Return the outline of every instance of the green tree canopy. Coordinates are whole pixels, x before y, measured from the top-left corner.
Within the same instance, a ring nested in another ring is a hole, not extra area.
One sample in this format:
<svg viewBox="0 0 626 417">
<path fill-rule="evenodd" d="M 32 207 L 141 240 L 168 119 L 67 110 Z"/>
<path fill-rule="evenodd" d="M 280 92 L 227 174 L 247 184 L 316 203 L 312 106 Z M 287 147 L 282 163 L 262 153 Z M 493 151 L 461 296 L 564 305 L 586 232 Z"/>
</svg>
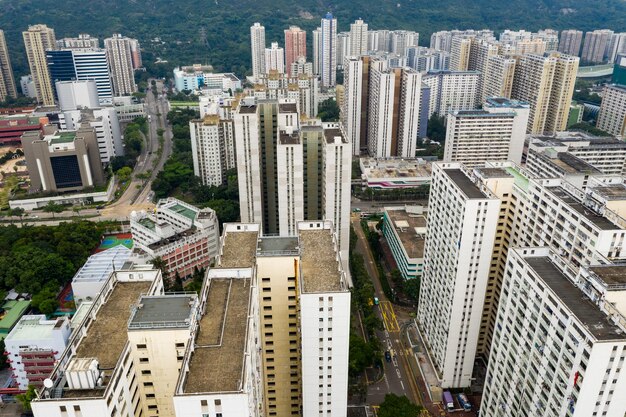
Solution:
<svg viewBox="0 0 626 417">
<path fill-rule="evenodd" d="M 405 396 L 398 396 L 394 394 L 387 394 L 378 412 L 378 417 L 417 417 L 423 408 L 420 406 L 414 404 Z"/>
</svg>

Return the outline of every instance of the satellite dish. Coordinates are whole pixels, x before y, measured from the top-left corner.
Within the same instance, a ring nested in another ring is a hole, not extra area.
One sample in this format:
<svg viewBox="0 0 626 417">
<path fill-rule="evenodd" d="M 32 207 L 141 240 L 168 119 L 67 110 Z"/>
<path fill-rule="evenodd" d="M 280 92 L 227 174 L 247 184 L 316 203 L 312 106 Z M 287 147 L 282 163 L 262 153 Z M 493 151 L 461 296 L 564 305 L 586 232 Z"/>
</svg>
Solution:
<svg viewBox="0 0 626 417">
<path fill-rule="evenodd" d="M 54 383 L 53 382 L 50 378 L 47 378 L 43 381 L 44 387 L 48 388 L 48 389 L 53 387 Z"/>
</svg>

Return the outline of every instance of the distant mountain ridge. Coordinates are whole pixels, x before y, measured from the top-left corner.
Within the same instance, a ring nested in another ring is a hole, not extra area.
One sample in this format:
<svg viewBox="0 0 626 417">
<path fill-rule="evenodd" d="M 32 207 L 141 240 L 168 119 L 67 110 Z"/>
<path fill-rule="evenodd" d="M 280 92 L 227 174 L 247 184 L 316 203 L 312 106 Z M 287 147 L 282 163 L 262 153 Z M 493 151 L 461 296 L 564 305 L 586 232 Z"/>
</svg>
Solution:
<svg viewBox="0 0 626 417">
<path fill-rule="evenodd" d="M 44 23 L 55 29 L 58 38 L 86 33 L 103 38 L 115 32 L 138 38 L 142 43 L 146 62 L 153 62 L 158 56 L 172 64 L 211 63 L 217 70 L 234 72 L 243 76 L 250 66 L 249 40 L 249 26 L 258 20 L 266 27 L 266 42 L 283 41 L 283 30 L 290 25 L 299 25 L 308 32 L 318 26 L 320 17 L 330 10 L 337 16 L 340 31 L 349 31 L 349 23 L 358 18 L 364 19 L 372 29 L 407 29 L 419 31 L 422 45 L 428 45 L 431 32 L 445 29 L 488 28 L 498 31 L 508 28 L 534 30 L 545 28 L 589 30 L 607 28 L 617 31 L 626 31 L 626 0 L 494 0 L 443 0 L 436 2 L 424 0 L 336 0 L 332 3 L 310 0 L 295 2 L 283 0 L 240 0 L 236 1 L 212 0 L 206 2 L 180 0 L 0 0 L 0 28 L 5 31 L 16 75 L 28 72 L 21 34 L 29 24 Z M 309 55 L 311 39 L 308 35 Z M 206 38 L 201 37 L 203 27 Z"/>
</svg>

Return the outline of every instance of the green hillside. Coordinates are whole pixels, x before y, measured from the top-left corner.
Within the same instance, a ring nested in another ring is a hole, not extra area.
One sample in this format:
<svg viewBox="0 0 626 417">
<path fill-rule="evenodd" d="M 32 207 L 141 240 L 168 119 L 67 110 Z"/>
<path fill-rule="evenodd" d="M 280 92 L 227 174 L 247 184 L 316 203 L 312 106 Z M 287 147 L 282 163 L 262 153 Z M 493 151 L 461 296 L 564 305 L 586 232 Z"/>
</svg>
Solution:
<svg viewBox="0 0 626 417">
<path fill-rule="evenodd" d="M 213 64 L 217 70 L 233 71 L 242 76 L 249 68 L 249 26 L 257 20 L 265 25 L 267 42 L 274 40 L 282 41 L 282 30 L 293 23 L 309 31 L 318 26 L 320 17 L 329 9 L 338 17 L 340 30 L 348 30 L 350 22 L 359 17 L 369 23 L 371 29 L 409 29 L 419 31 L 422 44 L 427 45 L 432 31 L 457 28 L 527 29 L 534 30 L 549 27 L 557 29 L 574 28 L 585 30 L 608 28 L 618 31 L 626 31 L 626 0 L 510 0 L 506 2 L 494 0 L 442 0 L 437 2 L 422 0 L 337 0 L 333 3 L 309 0 L 296 2 L 281 0 L 219 0 L 201 1 L 179 0 L 170 1 L 158 0 L 0 0 L 0 28 L 6 32 L 16 74 L 26 73 L 27 69 L 20 32 L 30 24 L 43 23 L 55 28 L 57 37 L 76 36 L 80 31 L 103 38 L 116 31 L 137 38 L 143 43 L 145 62 L 150 63 L 157 57 L 168 60 L 171 65 L 197 62 Z M 203 28 L 206 34 L 206 42 L 199 36 Z"/>
</svg>

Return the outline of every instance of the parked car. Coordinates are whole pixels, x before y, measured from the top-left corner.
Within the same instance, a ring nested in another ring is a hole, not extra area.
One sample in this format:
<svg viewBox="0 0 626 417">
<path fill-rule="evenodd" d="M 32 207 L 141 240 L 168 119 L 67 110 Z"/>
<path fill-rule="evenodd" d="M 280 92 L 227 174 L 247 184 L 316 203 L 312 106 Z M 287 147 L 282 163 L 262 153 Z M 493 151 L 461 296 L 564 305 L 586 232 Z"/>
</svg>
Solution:
<svg viewBox="0 0 626 417">
<path fill-rule="evenodd" d="M 385 358 L 387 362 L 391 362 L 391 353 L 389 351 L 385 351 L 384 356 L 385 354 Z"/>
</svg>

